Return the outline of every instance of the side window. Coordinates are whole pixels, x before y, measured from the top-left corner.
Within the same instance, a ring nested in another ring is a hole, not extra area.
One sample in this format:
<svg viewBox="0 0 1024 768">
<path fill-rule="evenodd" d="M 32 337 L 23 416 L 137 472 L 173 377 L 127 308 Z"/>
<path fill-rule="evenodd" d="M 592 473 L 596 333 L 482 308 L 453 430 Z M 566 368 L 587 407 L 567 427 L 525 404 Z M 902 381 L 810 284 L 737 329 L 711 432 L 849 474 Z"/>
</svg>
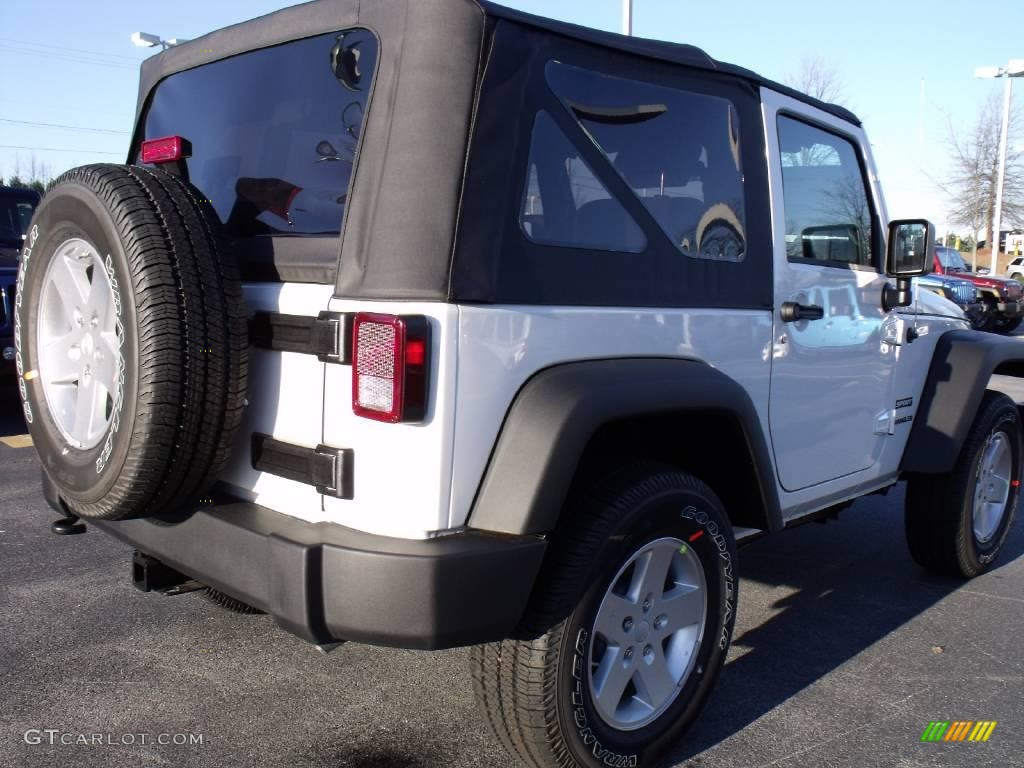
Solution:
<svg viewBox="0 0 1024 768">
<path fill-rule="evenodd" d="M 790 259 L 845 265 L 876 266 L 874 248 L 873 215 L 857 150 L 851 141 L 793 118 L 780 115 L 778 125 L 783 184 L 787 254 Z"/>
<path fill-rule="evenodd" d="M 611 76 L 551 61 L 545 70 L 548 84 L 680 252 L 692 258 L 739 262 L 746 256 L 746 231 L 738 114 L 727 99 Z"/>
<path fill-rule="evenodd" d="M 542 111 L 537 114 L 533 129 L 529 163 L 529 174 L 520 215 L 521 228 L 529 239 L 539 244 L 638 253 L 646 248 L 646 239 L 640 227 L 593 173 L 576 148 L 562 132 L 548 113 Z"/>
</svg>

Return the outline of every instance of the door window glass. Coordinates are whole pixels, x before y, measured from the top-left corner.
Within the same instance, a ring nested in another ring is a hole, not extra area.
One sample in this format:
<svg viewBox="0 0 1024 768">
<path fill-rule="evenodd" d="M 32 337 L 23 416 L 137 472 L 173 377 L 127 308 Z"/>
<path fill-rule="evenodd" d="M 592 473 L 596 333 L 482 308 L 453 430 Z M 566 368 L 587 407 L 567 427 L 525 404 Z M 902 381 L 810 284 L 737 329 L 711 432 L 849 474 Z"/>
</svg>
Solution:
<svg viewBox="0 0 1024 768">
<path fill-rule="evenodd" d="M 790 259 L 822 262 L 837 266 L 848 265 L 875 266 L 873 215 L 857 150 L 851 141 L 790 117 L 779 116 L 778 125 L 783 183 L 787 253 Z"/>
</svg>

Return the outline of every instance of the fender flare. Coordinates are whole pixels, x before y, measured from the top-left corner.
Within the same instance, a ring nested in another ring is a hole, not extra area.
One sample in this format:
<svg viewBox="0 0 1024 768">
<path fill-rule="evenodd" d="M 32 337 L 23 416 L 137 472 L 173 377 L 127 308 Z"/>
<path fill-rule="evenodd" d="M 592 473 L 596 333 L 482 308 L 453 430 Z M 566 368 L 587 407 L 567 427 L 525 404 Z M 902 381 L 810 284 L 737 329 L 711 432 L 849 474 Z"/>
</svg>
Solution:
<svg viewBox="0 0 1024 768">
<path fill-rule="evenodd" d="M 993 372 L 1024 378 L 1024 344 L 1014 339 L 974 331 L 954 330 L 944 333 L 937 343 L 901 464 L 901 472 L 929 474 L 948 473 L 954 466 Z"/>
<path fill-rule="evenodd" d="M 771 455 L 756 409 L 746 390 L 734 379 L 702 362 L 670 358 L 618 358 L 561 364 L 538 372 L 522 386 L 508 411 L 473 504 L 468 524 L 472 528 L 517 535 L 542 534 L 554 530 L 583 452 L 598 428 L 631 417 L 692 412 L 725 412 L 735 417 L 742 429 L 758 482 L 770 531 L 781 530 L 783 523 Z"/>
</svg>

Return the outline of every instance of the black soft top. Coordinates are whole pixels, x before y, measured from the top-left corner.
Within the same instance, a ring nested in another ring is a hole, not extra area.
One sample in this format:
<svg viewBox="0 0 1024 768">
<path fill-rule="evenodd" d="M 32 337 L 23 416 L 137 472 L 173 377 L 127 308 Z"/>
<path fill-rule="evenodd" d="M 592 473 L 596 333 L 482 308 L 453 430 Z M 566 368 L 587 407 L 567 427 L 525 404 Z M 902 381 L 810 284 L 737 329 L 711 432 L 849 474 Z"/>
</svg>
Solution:
<svg viewBox="0 0 1024 768">
<path fill-rule="evenodd" d="M 718 61 L 696 46 L 622 35 L 558 21 L 514 10 L 486 0 L 478 0 L 489 16 L 507 19 L 594 44 L 646 57 L 695 68 L 727 73 L 779 92 L 814 106 L 859 126 L 861 122 L 853 112 L 841 106 L 819 100 L 790 87 L 768 79 L 746 68 Z"/>
<path fill-rule="evenodd" d="M 751 110 L 758 101 L 757 88 L 762 84 L 858 125 L 858 119 L 845 109 L 817 101 L 741 68 L 717 62 L 699 48 L 602 32 L 514 11 L 484 0 L 315 0 L 207 34 L 148 59 L 142 64 L 135 136 L 127 162 L 133 162 L 144 131 L 142 116 L 158 83 L 173 74 L 250 51 L 360 26 L 374 32 L 380 41 L 379 58 L 338 245 L 317 245 L 315 254 L 301 253 L 302 238 L 273 237 L 273 264 L 279 278 L 288 281 L 334 283 L 336 296 L 370 299 L 463 300 L 453 274 L 454 251 L 478 222 L 471 216 L 463 216 L 465 183 L 475 122 L 485 98 L 481 89 L 493 41 L 505 34 L 523 39 L 522 55 L 559 56 L 559 50 L 585 49 L 641 59 L 660 66 L 666 63 L 714 75 L 715 81 L 731 80 L 748 92 Z M 494 231 L 483 233 L 488 246 L 475 255 L 476 260 L 492 259 Z M 542 63 L 523 60 L 520 76 Z M 492 300 L 493 292 L 484 291 L 466 300 Z M 508 186 L 508 181 L 489 176 L 493 188 Z"/>
<path fill-rule="evenodd" d="M 448 25 L 450 15 L 446 6 L 475 6 L 487 16 L 508 20 L 594 44 L 637 55 L 695 68 L 727 73 L 798 99 L 859 126 L 861 122 L 853 112 L 841 106 L 821 101 L 790 87 L 768 79 L 749 69 L 716 60 L 696 46 L 622 35 L 558 21 L 508 8 L 488 0 L 378 0 L 365 2 L 366 6 L 380 6 L 380 26 L 406 26 L 410 4 L 432 6 L 437 18 L 436 31 L 440 45 L 447 33 L 457 33 L 459 29 Z M 219 30 L 170 49 L 143 62 L 139 96 L 139 109 L 156 83 L 170 74 L 243 52 L 315 34 L 337 30 L 347 23 L 366 23 L 366 18 L 378 15 L 357 0 L 314 0 Z"/>
</svg>

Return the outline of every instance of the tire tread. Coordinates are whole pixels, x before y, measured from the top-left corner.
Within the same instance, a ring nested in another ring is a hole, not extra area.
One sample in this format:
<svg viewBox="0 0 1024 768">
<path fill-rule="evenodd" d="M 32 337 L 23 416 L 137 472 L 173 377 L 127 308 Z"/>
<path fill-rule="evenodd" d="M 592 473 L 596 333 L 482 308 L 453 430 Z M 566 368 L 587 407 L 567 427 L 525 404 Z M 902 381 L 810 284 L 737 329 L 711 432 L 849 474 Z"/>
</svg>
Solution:
<svg viewBox="0 0 1024 768">
<path fill-rule="evenodd" d="M 633 504 L 655 492 L 683 487 L 714 498 L 712 490 L 702 482 L 685 473 L 644 465 L 621 471 L 575 494 L 565 513 L 563 522 L 554 534 L 527 610 L 512 638 L 472 648 L 470 656 L 471 675 L 476 696 L 488 728 L 507 751 L 532 768 L 572 768 L 578 764 L 561 734 L 557 705 L 558 658 L 565 643 L 566 617 L 594 578 L 595 556 L 619 521 Z"/>
<path fill-rule="evenodd" d="M 99 164 L 72 169 L 57 180 L 55 190 L 66 184 L 84 187 L 96 195 L 111 217 L 125 253 L 131 286 L 120 286 L 120 292 L 131 291 L 135 308 L 135 327 L 139 356 L 136 403 L 124 403 L 125 410 L 134 409 L 133 429 L 126 458 L 112 487 L 99 501 L 66 500 L 73 511 L 84 518 L 107 519 L 175 515 L 207 491 L 224 467 L 241 420 L 247 383 L 247 327 L 238 266 L 210 206 L 201 204 L 193 189 L 179 178 L 153 168 Z"/>
</svg>

